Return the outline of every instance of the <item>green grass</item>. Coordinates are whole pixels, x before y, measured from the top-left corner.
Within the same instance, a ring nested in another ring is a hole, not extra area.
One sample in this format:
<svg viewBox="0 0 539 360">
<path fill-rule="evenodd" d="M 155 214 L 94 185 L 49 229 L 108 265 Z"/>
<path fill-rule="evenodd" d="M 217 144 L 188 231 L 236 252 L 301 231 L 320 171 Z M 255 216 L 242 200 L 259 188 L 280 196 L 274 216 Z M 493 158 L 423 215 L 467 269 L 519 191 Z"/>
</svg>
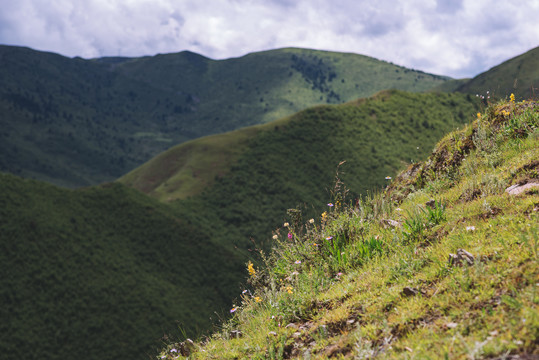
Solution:
<svg viewBox="0 0 539 360">
<path fill-rule="evenodd" d="M 508 195 L 504 189 L 516 183 L 539 182 L 536 163 L 539 156 L 539 112 L 535 102 L 503 102 L 491 106 L 473 124 L 442 139 L 429 159 L 402 172 L 383 193 L 361 198 L 357 204 L 344 202 L 346 190 L 339 181 L 333 192 L 334 199 L 323 214 L 312 219 L 301 218 L 297 212 L 289 212 L 287 222 L 274 230 L 274 251 L 268 255 L 261 254 L 261 261 L 249 275 L 249 291 L 238 297 L 232 319 L 222 324 L 221 330 L 193 346 L 189 359 L 276 358 L 375 358 L 388 359 L 432 358 L 471 359 L 517 356 L 532 358 L 538 356 L 539 315 L 539 298 L 537 293 L 539 229 L 539 192 L 533 189 L 518 196 Z M 448 260 L 450 254 L 461 254 L 463 248 L 474 257 L 473 264 L 456 265 Z M 175 358 L 183 344 L 170 342 L 156 358 Z M 474 184 L 477 194 L 469 197 L 469 185 Z"/>
</svg>

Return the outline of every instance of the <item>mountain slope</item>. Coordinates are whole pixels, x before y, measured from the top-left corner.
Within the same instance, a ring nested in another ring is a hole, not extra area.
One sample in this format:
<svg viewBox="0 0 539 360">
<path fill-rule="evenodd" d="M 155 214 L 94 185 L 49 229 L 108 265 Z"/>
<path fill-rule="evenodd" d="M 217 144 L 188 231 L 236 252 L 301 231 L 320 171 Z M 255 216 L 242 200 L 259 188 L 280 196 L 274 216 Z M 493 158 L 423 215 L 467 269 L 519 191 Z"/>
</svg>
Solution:
<svg viewBox="0 0 539 360">
<path fill-rule="evenodd" d="M 497 98 L 508 98 L 512 92 L 519 99 L 536 98 L 539 94 L 539 46 L 519 56 L 513 58 L 475 77 L 469 81 L 456 88 L 456 91 L 473 94 L 478 94 L 486 96 L 488 91 L 491 96 Z"/>
<path fill-rule="evenodd" d="M 0 171 L 43 180 L 63 186 L 74 187 L 99 183 L 116 178 L 170 147 L 190 139 L 274 120 L 319 103 L 339 103 L 370 95 L 387 88 L 415 91 L 423 91 L 445 82 L 447 78 L 407 69 L 360 55 L 297 49 L 284 49 L 252 54 L 236 59 L 216 61 L 188 52 L 139 58 L 69 59 L 59 55 L 0 45 Z"/>
<path fill-rule="evenodd" d="M 200 139 L 173 148 L 118 180 L 128 186 L 132 186 L 174 206 L 183 209 L 196 208 L 193 212 L 200 213 L 200 209 L 207 209 L 220 220 L 219 231 L 214 232 L 213 237 L 221 243 L 233 243 L 241 249 L 252 248 L 251 238 L 258 242 L 266 238 L 274 225 L 280 223 L 285 210 L 306 204 L 318 210 L 327 202 L 336 166 L 343 161 L 347 162 L 342 168 L 344 178 L 354 196 L 384 186 L 386 176 L 393 176 L 398 169 L 413 161 L 426 157 L 438 138 L 448 131 L 464 124 L 478 109 L 475 97 L 459 94 L 413 94 L 394 90 L 382 92 L 372 97 L 345 104 L 314 107 L 273 123 Z M 223 154 L 230 154 L 223 164 Z"/>
<path fill-rule="evenodd" d="M 156 358 L 165 359 L 261 358 L 280 359 L 370 358 L 391 359 L 425 358 L 478 359 L 535 359 L 539 354 L 539 324 L 537 295 L 539 227 L 539 104 L 532 102 L 515 103 L 511 101 L 491 106 L 469 127 L 449 134 L 440 141 L 427 161 L 414 164 L 400 174 L 384 193 L 363 198 L 357 203 L 346 201 L 346 191 L 339 185 L 334 199 L 321 215 L 309 220 L 293 217 L 274 231 L 274 254 L 262 258 L 262 266 L 247 265 L 250 285 L 230 310 L 234 317 L 210 338 L 198 343 L 187 340 L 167 345 Z"/>
<path fill-rule="evenodd" d="M 190 224 L 187 216 L 120 184 L 112 184 L 72 191 L 6 174 L 0 174 L 0 314 L 1 320 L 0 359 L 22 358 L 63 359 L 69 358 L 92 359 L 144 358 L 154 350 L 163 334 L 177 334 L 179 326 L 191 336 L 210 327 L 213 315 L 229 303 L 242 269 L 232 249 L 218 245 L 210 240 L 206 231 Z"/>
</svg>

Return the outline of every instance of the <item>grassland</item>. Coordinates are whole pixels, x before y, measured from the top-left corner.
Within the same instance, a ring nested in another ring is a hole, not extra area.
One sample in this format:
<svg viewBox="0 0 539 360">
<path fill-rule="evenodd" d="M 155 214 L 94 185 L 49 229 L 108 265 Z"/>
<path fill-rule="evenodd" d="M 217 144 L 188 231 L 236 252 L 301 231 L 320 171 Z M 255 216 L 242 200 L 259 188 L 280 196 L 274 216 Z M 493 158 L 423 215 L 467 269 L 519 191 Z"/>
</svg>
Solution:
<svg viewBox="0 0 539 360">
<path fill-rule="evenodd" d="M 300 219 L 297 212 L 290 212 L 286 222 L 273 230 L 273 253 L 252 258 L 244 271 L 250 282 L 231 307 L 232 319 L 223 324 L 220 331 L 193 343 L 187 340 L 165 346 L 157 358 L 223 359 L 358 358 L 403 359 L 446 358 L 455 359 L 534 358 L 539 355 L 539 299 L 537 295 L 539 228 L 539 145 L 539 111 L 536 102 L 503 101 L 485 108 L 471 125 L 449 134 L 440 141 L 427 161 L 413 164 L 396 178 L 383 193 L 362 197 L 357 201 L 351 201 L 344 183 L 337 181 L 332 191 L 333 199 L 317 217 Z M 518 194 L 513 191 L 524 186 L 528 188 Z"/>
</svg>

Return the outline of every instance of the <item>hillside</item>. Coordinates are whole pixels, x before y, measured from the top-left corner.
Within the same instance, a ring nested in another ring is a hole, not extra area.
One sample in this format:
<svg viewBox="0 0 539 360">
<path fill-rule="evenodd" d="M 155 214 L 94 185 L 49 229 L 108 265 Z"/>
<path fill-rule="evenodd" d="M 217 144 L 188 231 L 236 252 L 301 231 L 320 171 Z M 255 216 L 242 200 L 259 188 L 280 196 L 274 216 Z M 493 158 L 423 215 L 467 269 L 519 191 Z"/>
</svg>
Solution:
<svg viewBox="0 0 539 360">
<path fill-rule="evenodd" d="M 300 219 L 296 211 L 273 231 L 273 254 L 251 259 L 244 270 L 250 284 L 231 306 L 232 319 L 222 325 L 221 330 L 198 342 L 187 340 L 168 344 L 156 358 L 161 359 L 229 359 L 356 358 L 405 359 L 409 358 L 456 359 L 535 359 L 539 354 L 539 301 L 537 296 L 539 227 L 539 104 L 532 101 L 516 103 L 512 100 L 490 106 L 479 114 L 473 124 L 445 136 L 436 146 L 427 161 L 412 164 L 393 181 L 384 192 L 352 201 L 341 181 L 335 183 L 332 200 L 317 217 Z"/>
<path fill-rule="evenodd" d="M 361 55 L 326 52 L 302 49 L 283 49 L 251 54 L 239 58 L 215 61 L 190 52 L 135 58 L 70 59 L 59 55 L 10 46 L 0 46 L 0 171 L 37 179 L 68 187 L 86 186 L 112 180 L 124 174 L 170 147 L 191 139 L 275 120 L 320 103 L 340 103 L 371 95 L 378 91 L 390 88 L 412 91 L 423 91 L 445 82 L 448 78 L 411 70 Z"/>
<path fill-rule="evenodd" d="M 0 316 L 0 359 L 26 358 L 53 359 L 144 359 L 160 345 L 164 334 L 178 334 L 181 328 L 189 337 L 208 329 L 229 302 L 239 285 L 238 280 L 243 268 L 232 249 L 212 242 L 206 230 L 196 227 L 181 213 L 121 184 L 111 184 L 72 191 L 6 174 L 0 174 Z"/>
<path fill-rule="evenodd" d="M 264 125 L 249 127 L 227 133 L 201 138 L 176 146 L 161 154 L 119 179 L 123 183 L 167 202 L 200 194 L 203 191 L 210 191 L 214 183 L 219 184 L 239 172 L 248 172 L 254 168 L 262 174 L 283 173 L 254 182 L 263 188 L 265 182 L 289 182 L 306 183 L 317 177 L 324 179 L 319 185 L 324 186 L 332 179 L 331 167 L 344 160 L 349 162 L 351 168 L 349 176 L 356 179 L 351 186 L 357 194 L 381 186 L 386 175 L 393 173 L 404 163 L 426 157 L 437 139 L 445 133 L 467 122 L 470 115 L 478 109 L 479 102 L 471 96 L 439 93 L 417 94 L 392 90 L 381 92 L 367 99 L 362 99 L 339 105 L 319 106 L 307 109 L 296 114 Z"/>
<path fill-rule="evenodd" d="M 393 90 L 381 92 L 372 97 L 345 104 L 314 107 L 269 124 L 200 139 L 172 148 L 119 180 L 177 208 L 192 209 L 191 213 L 211 212 L 220 221 L 211 237 L 223 244 L 232 242 L 240 249 L 250 249 L 253 245 L 250 239 L 254 239 L 258 246 L 264 247 L 263 241 L 276 224 L 280 223 L 286 210 L 305 203 L 310 208 L 309 212 L 319 211 L 327 201 L 337 164 L 344 161 L 342 176 L 355 196 L 377 189 L 387 184 L 386 176 L 391 176 L 410 162 L 425 158 L 438 139 L 449 131 L 465 124 L 478 109 L 475 97 L 459 94 L 416 94 Z"/>
<path fill-rule="evenodd" d="M 521 55 L 511 59 L 475 77 L 469 81 L 457 87 L 456 91 L 472 94 L 478 94 L 487 97 L 487 90 L 492 98 L 501 99 L 508 98 L 509 94 L 514 93 L 517 100 L 532 98 L 537 98 L 539 95 L 539 46 Z"/>
</svg>

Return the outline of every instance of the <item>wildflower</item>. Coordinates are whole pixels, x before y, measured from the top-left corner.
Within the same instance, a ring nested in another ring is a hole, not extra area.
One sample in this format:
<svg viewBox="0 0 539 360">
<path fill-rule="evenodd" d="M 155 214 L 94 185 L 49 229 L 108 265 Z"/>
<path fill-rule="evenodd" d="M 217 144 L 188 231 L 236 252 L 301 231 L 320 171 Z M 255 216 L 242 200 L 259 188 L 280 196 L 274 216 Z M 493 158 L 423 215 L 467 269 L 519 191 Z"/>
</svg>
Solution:
<svg viewBox="0 0 539 360">
<path fill-rule="evenodd" d="M 286 221 L 283 225 L 283 227 L 289 227 L 289 223 L 287 222 Z"/>
<path fill-rule="evenodd" d="M 275 236 L 274 234 L 272 238 L 275 240 L 279 239 L 278 238 L 278 235 L 275 234 Z"/>
<path fill-rule="evenodd" d="M 243 294 L 247 293 L 249 291 L 247 290 L 243 290 L 242 293 Z"/>
<path fill-rule="evenodd" d="M 255 296 L 254 299 L 257 303 L 262 301 L 260 297 L 259 296 Z"/>
<path fill-rule="evenodd" d="M 399 208 L 397 208 L 394 210 L 401 212 L 399 211 L 404 211 L 402 209 L 398 207 Z"/>
<path fill-rule="evenodd" d="M 296 264 L 301 264 L 301 261 L 300 260 L 296 260 L 295 263 Z"/>
<path fill-rule="evenodd" d="M 332 203 L 328 203 L 327 206 L 332 207 L 335 205 Z"/>
<path fill-rule="evenodd" d="M 309 221 L 310 224 L 314 224 L 314 222 L 315 222 L 313 218 L 312 217 Z"/>
<path fill-rule="evenodd" d="M 385 179 L 387 180 L 391 180 L 391 177 L 390 176 L 386 176 Z"/>
<path fill-rule="evenodd" d="M 178 350 L 174 348 L 169 351 L 171 352 L 178 352 Z"/>
<path fill-rule="evenodd" d="M 291 273 L 291 276 L 298 275 L 299 275 L 299 272 L 295 271 Z"/>
<path fill-rule="evenodd" d="M 480 119 L 481 119 L 481 115 L 482 116 L 480 112 L 477 113 L 477 118 Z"/>
<path fill-rule="evenodd" d="M 252 262 L 250 260 L 248 263 L 248 271 L 250 276 L 255 276 L 256 272 L 256 269 L 255 271 L 254 266 Z"/>
<path fill-rule="evenodd" d="M 327 238 L 326 236 L 326 240 L 330 240 L 334 238 L 332 236 L 328 236 Z"/>
<path fill-rule="evenodd" d="M 317 243 L 313 243 L 313 246 L 317 247 L 319 245 Z"/>
<path fill-rule="evenodd" d="M 512 93 L 511 92 L 510 98 L 510 102 L 513 103 L 514 103 L 515 99 L 515 95 Z"/>
<path fill-rule="evenodd" d="M 325 220 L 327 216 L 327 212 L 324 211 L 321 215 L 322 219 Z"/>
<path fill-rule="evenodd" d="M 230 313 L 234 313 L 237 309 L 238 308 L 234 307 L 230 310 Z"/>
<path fill-rule="evenodd" d="M 291 286 L 287 286 L 286 289 L 289 294 L 292 294 L 293 292 L 293 288 Z"/>
<path fill-rule="evenodd" d="M 287 236 L 288 236 L 288 239 L 292 239 L 293 237 L 292 233 L 289 232 Z"/>
<path fill-rule="evenodd" d="M 466 229 L 468 231 L 474 231 L 475 229 L 475 227 L 473 226 L 467 226 Z"/>
</svg>

